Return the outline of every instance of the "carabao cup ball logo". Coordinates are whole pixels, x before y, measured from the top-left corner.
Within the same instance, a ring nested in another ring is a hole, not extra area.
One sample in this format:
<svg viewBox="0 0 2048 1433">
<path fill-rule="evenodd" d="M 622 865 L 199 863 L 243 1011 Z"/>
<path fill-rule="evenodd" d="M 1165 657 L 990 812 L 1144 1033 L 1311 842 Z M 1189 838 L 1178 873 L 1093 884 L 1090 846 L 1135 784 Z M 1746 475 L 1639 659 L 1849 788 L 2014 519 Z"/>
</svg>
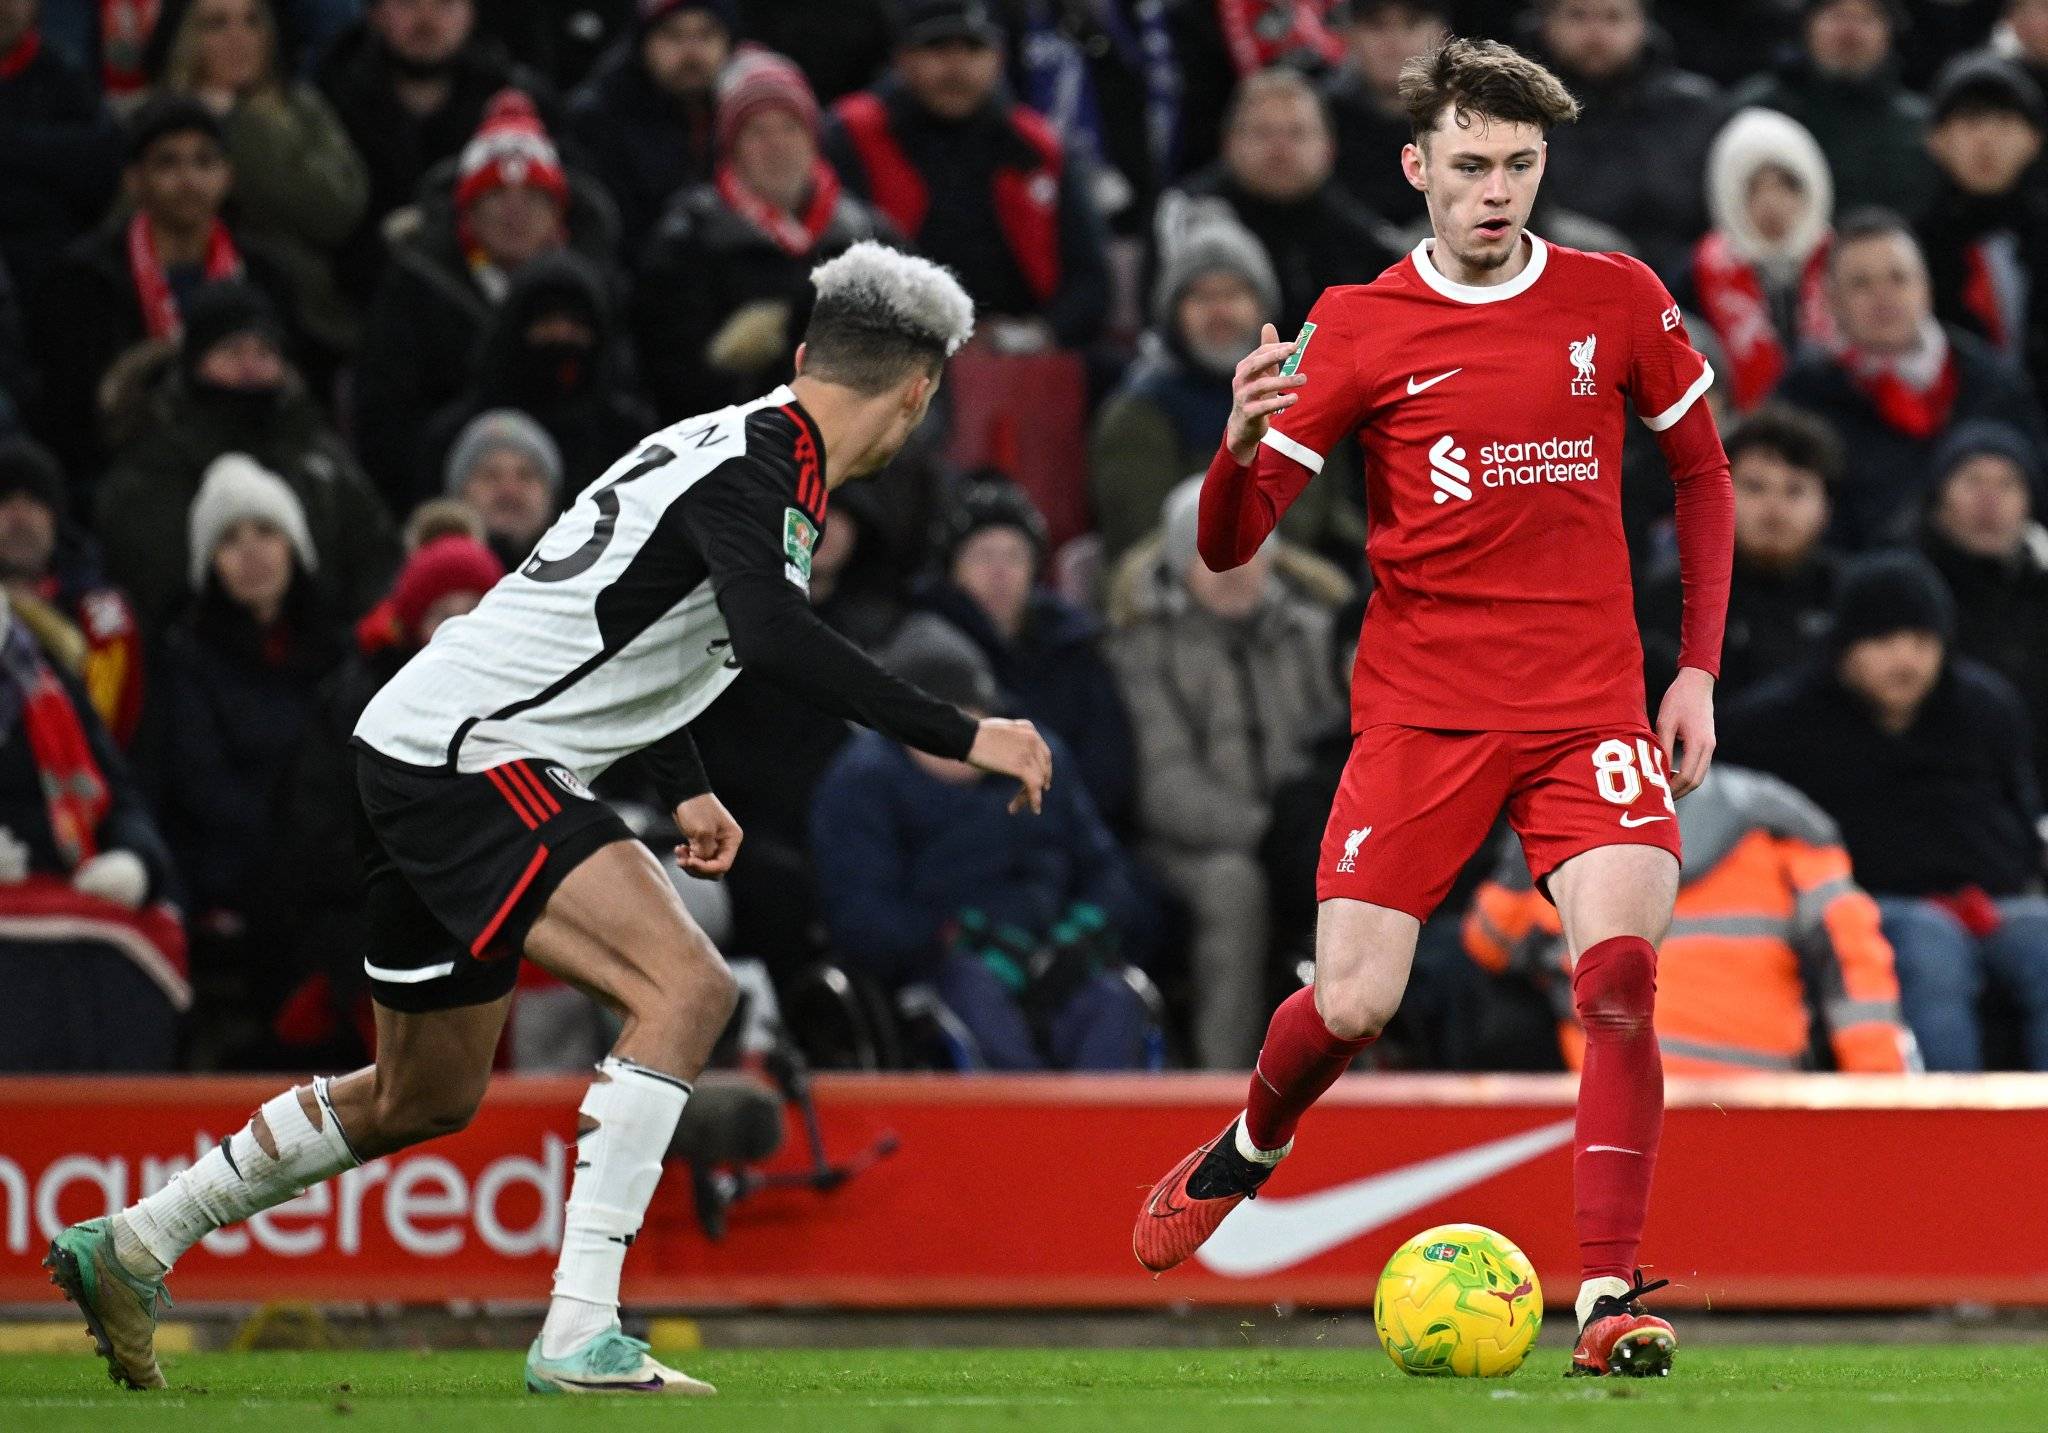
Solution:
<svg viewBox="0 0 2048 1433">
<path fill-rule="evenodd" d="M 1375 1295 L 1374 1315 L 1381 1342 L 1393 1363 L 1412 1375 L 1496 1378 L 1513 1372 L 1522 1363 L 1540 1331 L 1543 1298 L 1532 1266 L 1517 1245 L 1496 1232 L 1476 1225 L 1444 1225 L 1421 1232 L 1394 1253 L 1381 1276 Z"/>
</svg>

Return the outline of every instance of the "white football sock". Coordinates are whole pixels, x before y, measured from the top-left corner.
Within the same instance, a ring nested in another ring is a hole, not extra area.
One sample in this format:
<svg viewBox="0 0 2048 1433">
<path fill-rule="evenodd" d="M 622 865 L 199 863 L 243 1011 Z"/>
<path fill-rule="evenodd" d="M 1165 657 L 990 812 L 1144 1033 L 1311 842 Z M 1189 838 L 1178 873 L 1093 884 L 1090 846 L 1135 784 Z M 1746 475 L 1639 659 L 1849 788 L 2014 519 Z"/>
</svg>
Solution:
<svg viewBox="0 0 2048 1433">
<path fill-rule="evenodd" d="M 334 1114 L 324 1077 L 312 1082 L 322 1120 L 317 1126 L 304 1113 L 297 1088 L 284 1091 L 259 1109 L 278 1152 L 274 1157 L 265 1151 L 248 1123 L 165 1184 L 115 1217 L 113 1227 L 116 1257 L 137 1277 L 160 1277 L 184 1252 L 210 1232 L 290 1200 L 309 1187 L 360 1164 Z"/>
<path fill-rule="evenodd" d="M 1246 1130 L 1244 1117 L 1241 1115 L 1235 1126 L 1233 1142 L 1238 1153 L 1248 1161 L 1270 1166 L 1275 1165 L 1291 1151 L 1293 1143 L 1292 1138 L 1280 1148 L 1273 1150 L 1260 1149 L 1251 1140 Z"/>
<path fill-rule="evenodd" d="M 541 1336 L 542 1357 L 564 1357 L 617 1320 L 619 1280 L 626 1251 L 635 1236 L 661 1174 L 662 1160 L 691 1089 L 687 1083 L 613 1055 L 597 1066 L 602 1078 L 592 1084 L 579 1109 L 596 1126 L 580 1137 L 551 1301 Z"/>
<path fill-rule="evenodd" d="M 1627 1294 L 1630 1288 L 1628 1281 L 1611 1275 L 1585 1280 L 1582 1284 L 1576 1301 L 1576 1314 L 1579 1327 L 1583 1329 L 1597 1300 L 1604 1296 L 1622 1297 Z"/>
</svg>

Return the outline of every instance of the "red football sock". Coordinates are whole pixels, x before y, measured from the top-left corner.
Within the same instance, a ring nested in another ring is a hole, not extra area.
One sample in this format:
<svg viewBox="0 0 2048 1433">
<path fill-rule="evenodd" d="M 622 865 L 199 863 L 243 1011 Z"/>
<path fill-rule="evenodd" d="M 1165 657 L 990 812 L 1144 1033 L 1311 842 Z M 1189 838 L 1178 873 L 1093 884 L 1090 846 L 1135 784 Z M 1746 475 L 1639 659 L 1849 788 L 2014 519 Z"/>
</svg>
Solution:
<svg viewBox="0 0 2048 1433">
<path fill-rule="evenodd" d="M 1574 1004 L 1586 1038 L 1574 1138 L 1576 1213 L 1584 1278 L 1633 1276 L 1643 1230 L 1664 1109 L 1663 1068 L 1653 1024 L 1656 954 L 1653 945 L 1639 937 L 1625 936 L 1599 942 L 1580 955 L 1572 976 Z"/>
<path fill-rule="evenodd" d="M 1304 986 L 1281 1003 L 1272 1019 L 1251 1080 L 1245 1122 L 1247 1136 L 1258 1149 L 1280 1149 L 1293 1137 L 1301 1116 L 1346 1070 L 1355 1056 L 1377 1037 L 1344 1040 L 1330 1033 L 1315 1007 L 1313 988 Z"/>
</svg>

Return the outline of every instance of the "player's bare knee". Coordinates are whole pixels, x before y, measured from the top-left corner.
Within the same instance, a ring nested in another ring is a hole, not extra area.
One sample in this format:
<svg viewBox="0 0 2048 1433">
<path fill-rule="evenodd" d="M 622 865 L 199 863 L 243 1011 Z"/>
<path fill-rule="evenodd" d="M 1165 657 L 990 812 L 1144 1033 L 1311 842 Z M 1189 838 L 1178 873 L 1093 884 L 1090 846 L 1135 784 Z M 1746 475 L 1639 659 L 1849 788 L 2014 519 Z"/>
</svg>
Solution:
<svg viewBox="0 0 2048 1433">
<path fill-rule="evenodd" d="M 706 940 L 701 940 L 701 951 L 692 957 L 693 980 L 698 984 L 696 998 L 700 1000 L 707 1013 L 715 1013 L 721 1022 L 730 1018 L 738 1004 L 739 990 L 737 980 L 721 954 Z"/>
<path fill-rule="evenodd" d="M 392 1084 L 379 1086 L 372 1103 L 375 1133 L 369 1141 L 385 1153 L 459 1132 L 467 1127 L 482 1102 L 483 1087 L 459 1080 L 436 1082 L 427 1086 Z"/>
<path fill-rule="evenodd" d="M 1395 1007 L 1358 983 L 1319 981 L 1314 988 L 1317 1013 L 1330 1034 L 1341 1040 L 1356 1040 L 1377 1036 L 1392 1018 Z"/>
<path fill-rule="evenodd" d="M 695 1024 L 705 1012 L 716 1012 L 721 1020 L 730 1014 L 737 1002 L 737 984 L 720 953 L 698 932 L 680 938 L 672 931 L 664 931 L 629 956 L 620 953 L 606 991 L 622 1014 L 641 1023 L 665 1026 L 681 1021 Z"/>
</svg>

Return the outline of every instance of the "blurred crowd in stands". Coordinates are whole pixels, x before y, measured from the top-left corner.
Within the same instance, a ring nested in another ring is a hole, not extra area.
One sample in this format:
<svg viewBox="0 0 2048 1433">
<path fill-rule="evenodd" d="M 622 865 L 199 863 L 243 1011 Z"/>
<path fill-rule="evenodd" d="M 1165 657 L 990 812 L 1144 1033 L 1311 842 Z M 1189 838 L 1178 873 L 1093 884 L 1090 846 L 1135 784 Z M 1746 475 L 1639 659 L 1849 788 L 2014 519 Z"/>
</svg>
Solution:
<svg viewBox="0 0 2048 1433">
<path fill-rule="evenodd" d="M 1228 413 L 1230 371 L 1268 320 L 1290 335 L 1325 285 L 1368 282 L 1428 232 L 1422 199 L 1401 177 L 1400 65 L 1450 32 L 1512 40 L 1558 70 L 1585 113 L 1554 135 L 1533 229 L 1558 243 L 1635 253 L 1661 273 L 1720 378 L 1711 394 L 1734 469 L 1737 545 L 1714 776 L 1680 807 L 1688 871 L 1660 971 L 1659 1030 L 1673 1071 L 2048 1069 L 2048 926 L 2038 774 L 2048 753 L 2048 0 L 122 0 L 0 0 L 0 1069 L 306 1068 L 361 1060 L 367 1039 L 349 730 L 377 686 L 529 552 L 556 515 L 648 431 L 787 379 L 815 263 L 872 236 L 951 265 L 980 310 L 927 429 L 886 475 L 836 492 L 813 570 L 813 601 L 833 627 L 963 707 L 1037 720 L 1064 772 L 1041 819 L 1009 817 L 1001 784 L 829 720 L 745 675 L 694 728 L 716 787 L 748 833 L 731 879 L 684 896 L 821 1058 L 966 1069 L 1242 1067 L 1314 951 L 1314 855 L 1349 742 L 1344 695 L 1369 587 L 1358 454 L 1335 458 L 1254 562 L 1218 575 L 1195 555 L 1196 488 Z M 1425 930 L 1406 1007 L 1373 1058 L 1400 1069 L 1562 1069 L 1577 1056 L 1556 914 L 1497 835 Z M 1640 434 L 1622 481 L 1652 703 L 1674 674 L 1680 597 L 1663 460 Z M 530 971 L 506 1061 L 574 1064 L 605 1045 L 604 1016 Z M 629 761 L 602 784 L 658 849 L 665 820 Z"/>
</svg>

